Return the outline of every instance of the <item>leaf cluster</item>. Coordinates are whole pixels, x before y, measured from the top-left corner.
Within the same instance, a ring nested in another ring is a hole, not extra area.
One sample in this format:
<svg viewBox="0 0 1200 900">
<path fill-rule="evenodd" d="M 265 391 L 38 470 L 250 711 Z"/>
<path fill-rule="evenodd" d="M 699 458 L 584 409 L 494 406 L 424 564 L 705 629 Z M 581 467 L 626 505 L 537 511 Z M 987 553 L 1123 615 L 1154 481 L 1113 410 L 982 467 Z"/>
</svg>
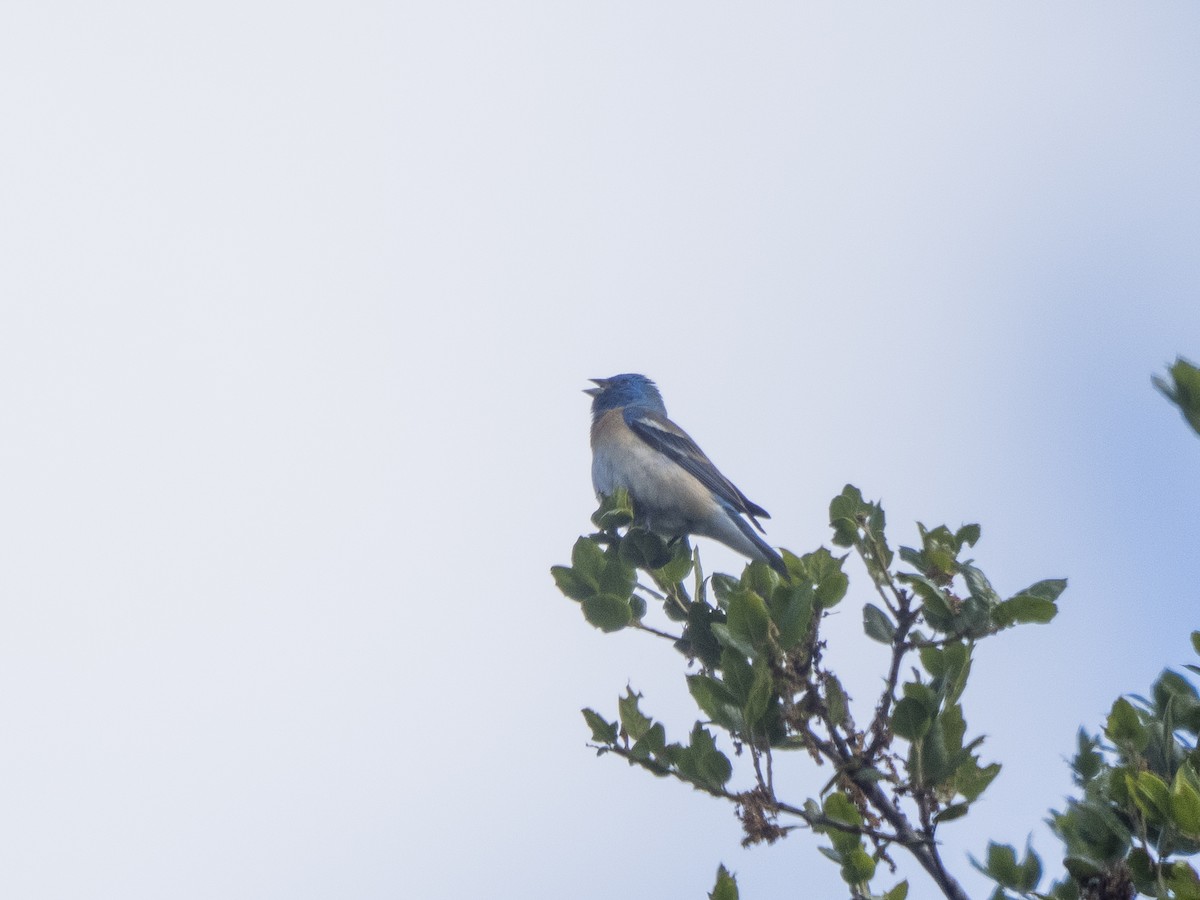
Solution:
<svg viewBox="0 0 1200 900">
<path fill-rule="evenodd" d="M 999 773 L 999 764 L 980 762 L 981 736 L 969 737 L 963 703 L 976 644 L 1016 624 L 1046 622 L 1054 617 L 1065 580 L 1044 580 L 1004 598 L 964 553 L 981 539 L 979 525 L 918 527 L 919 546 L 893 548 L 887 539 L 885 510 L 849 484 L 829 505 L 833 546 L 849 551 L 840 556 L 823 546 L 800 556 L 783 549 L 786 577 L 760 562 L 749 563 L 738 578 L 720 573 L 706 578 L 688 541 L 669 541 L 641 526 L 630 498 L 623 490 L 604 499 L 592 519 L 599 530 L 576 541 L 569 564 L 551 570 L 560 591 L 579 604 L 585 620 L 603 632 L 637 629 L 671 641 L 695 669 L 684 677 L 699 714 L 686 741 L 669 742 L 666 726 L 640 709 L 641 696 L 630 688 L 618 702 L 615 720 L 589 709 L 583 711 L 598 753 L 618 755 L 656 775 L 672 777 L 735 804 L 749 843 L 774 841 L 799 826 L 829 838 L 822 851 L 835 862 L 853 897 L 901 900 L 909 888 L 903 881 L 876 895 L 871 886 L 881 863 L 894 870 L 891 854 L 897 847 L 912 854 L 948 897 L 966 897 L 941 862 L 936 834 L 939 827 L 964 815 Z M 868 723 L 856 724 L 851 699 L 825 659 L 827 647 L 821 636 L 822 619 L 848 595 L 847 562 L 852 554 L 863 563 L 876 601 L 863 604 L 863 631 L 892 650 L 887 675 Z M 775 782 L 773 759 L 779 752 L 800 752 L 834 771 L 822 795 L 791 802 Z"/>
<path fill-rule="evenodd" d="M 1177 357 L 1176 362 L 1167 369 L 1170 381 L 1160 376 L 1153 376 L 1152 381 L 1155 387 L 1172 403 L 1178 407 L 1185 420 L 1200 435 L 1200 368 L 1181 357 Z"/>
<path fill-rule="evenodd" d="M 974 864 L 999 884 L 994 897 L 1047 897 L 1055 900 L 1142 895 L 1179 900 L 1200 900 L 1200 877 L 1187 859 L 1200 851 L 1200 694 L 1191 679 L 1166 669 L 1153 684 L 1149 697 L 1120 697 L 1112 706 L 1101 735 L 1079 731 L 1077 751 L 1070 765 L 1081 796 L 1071 798 L 1063 811 L 1052 811 L 1048 824 L 1063 843 L 1065 875 L 1042 894 L 1035 891 L 1042 869 L 1037 855 L 1027 847 L 1024 864 L 1013 868 L 1014 849 L 1005 845 L 990 844 L 986 862 Z M 1200 632 L 1191 633 L 1193 648 L 1200 654 Z M 1188 663 L 1185 670 L 1200 675 L 1200 666 Z"/>
</svg>

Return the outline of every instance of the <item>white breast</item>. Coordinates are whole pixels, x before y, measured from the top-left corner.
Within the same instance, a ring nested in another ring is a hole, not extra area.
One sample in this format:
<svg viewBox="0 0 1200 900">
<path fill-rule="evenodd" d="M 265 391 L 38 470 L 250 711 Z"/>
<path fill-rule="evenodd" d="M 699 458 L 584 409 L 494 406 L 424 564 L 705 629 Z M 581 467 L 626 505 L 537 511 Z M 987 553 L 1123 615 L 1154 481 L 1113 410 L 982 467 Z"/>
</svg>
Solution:
<svg viewBox="0 0 1200 900">
<path fill-rule="evenodd" d="M 651 448 L 627 427 L 619 411 L 611 411 L 594 425 L 592 435 L 593 458 L 592 471 L 593 485 L 598 494 L 611 494 L 617 487 L 623 487 L 630 493 L 637 511 L 656 530 L 671 534 L 681 534 L 690 531 L 696 523 L 705 521 L 718 512 L 719 507 L 709 491 L 695 478 L 667 457 Z"/>
</svg>

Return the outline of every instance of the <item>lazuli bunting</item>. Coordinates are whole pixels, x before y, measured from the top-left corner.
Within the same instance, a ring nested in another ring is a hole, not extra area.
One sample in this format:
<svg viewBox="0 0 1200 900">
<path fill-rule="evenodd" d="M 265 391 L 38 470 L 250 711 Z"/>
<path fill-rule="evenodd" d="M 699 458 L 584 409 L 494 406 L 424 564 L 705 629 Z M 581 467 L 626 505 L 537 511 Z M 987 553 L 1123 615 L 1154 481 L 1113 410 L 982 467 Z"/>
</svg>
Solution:
<svg viewBox="0 0 1200 900">
<path fill-rule="evenodd" d="M 593 397 L 591 437 L 593 455 L 592 482 L 598 495 L 610 495 L 620 486 L 630 493 L 638 519 L 651 530 L 670 539 L 692 534 L 713 538 L 752 559 L 764 560 L 781 574 L 788 575 L 782 557 L 753 530 L 763 531 L 756 518 L 770 518 L 768 513 L 741 493 L 713 464 L 689 436 L 668 418 L 662 397 L 654 382 L 640 374 L 622 374 L 604 379 L 591 379 L 597 387 L 583 391 Z"/>
</svg>

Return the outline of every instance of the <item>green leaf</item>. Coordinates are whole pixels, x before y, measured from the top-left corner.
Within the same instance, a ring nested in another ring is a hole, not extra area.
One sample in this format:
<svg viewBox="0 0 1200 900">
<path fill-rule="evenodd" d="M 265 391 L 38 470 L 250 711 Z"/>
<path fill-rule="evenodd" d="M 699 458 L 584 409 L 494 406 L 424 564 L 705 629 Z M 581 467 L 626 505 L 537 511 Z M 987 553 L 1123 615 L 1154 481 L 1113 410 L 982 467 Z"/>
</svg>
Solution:
<svg viewBox="0 0 1200 900">
<path fill-rule="evenodd" d="M 851 799 L 845 794 L 836 790 L 824 799 L 822 812 L 828 819 L 857 828 L 862 826 L 862 819 L 860 811 Z M 825 827 L 820 829 L 828 835 L 838 855 L 837 859 L 842 862 L 848 854 L 861 848 L 862 842 L 861 835 L 857 832 L 851 832 Z"/>
<path fill-rule="evenodd" d="M 1063 593 L 1067 586 L 1067 579 L 1050 579 L 1040 581 L 1019 592 L 1018 595 L 1029 595 L 1053 602 Z"/>
<path fill-rule="evenodd" d="M 995 881 L 1005 887 L 1017 890 L 1021 881 L 1021 874 L 1018 866 L 1015 848 L 1010 845 L 989 842 L 987 852 L 985 872 Z"/>
<path fill-rule="evenodd" d="M 844 793 L 840 791 L 834 791 L 827 796 L 823 802 L 822 809 L 825 816 L 835 821 L 843 824 L 857 827 L 862 825 L 862 815 L 854 801 Z"/>
<path fill-rule="evenodd" d="M 710 628 L 713 635 L 722 647 L 731 648 L 745 656 L 754 658 L 758 656 L 758 649 L 749 641 L 739 635 L 733 633 L 726 623 L 713 623 Z"/>
<path fill-rule="evenodd" d="M 663 539 L 654 533 L 639 527 L 631 527 L 620 543 L 619 555 L 621 560 L 630 566 L 650 570 L 659 569 L 672 561 L 673 554 Z"/>
<path fill-rule="evenodd" d="M 703 602 L 695 602 L 688 605 L 685 615 L 687 623 L 680 641 L 675 646 L 687 656 L 697 658 L 705 667 L 716 667 L 721 648 L 713 630 L 723 617 L 723 613 Z M 673 604 L 666 604 L 665 608 L 670 609 Z"/>
<path fill-rule="evenodd" d="M 1195 431 L 1200 435 L 1200 370 L 1180 355 L 1168 370 L 1172 383 L 1159 376 L 1152 376 L 1152 383 L 1167 399 L 1178 407 L 1184 418 Z"/>
<path fill-rule="evenodd" d="M 999 601 L 999 596 L 981 570 L 972 565 L 964 563 L 958 567 L 963 577 L 971 597 L 978 600 L 988 607 Z"/>
<path fill-rule="evenodd" d="M 733 647 L 726 647 L 721 651 L 720 660 L 720 666 L 723 682 L 736 700 L 744 703 L 749 696 L 755 677 L 754 667 L 745 659 L 747 655 Z"/>
<path fill-rule="evenodd" d="M 864 606 L 863 614 L 864 630 L 867 636 L 881 643 L 890 645 L 896 633 L 896 626 L 884 611 L 873 604 L 869 603 Z"/>
<path fill-rule="evenodd" d="M 1187 712 L 1200 701 L 1195 687 L 1186 679 L 1177 673 L 1170 670 L 1164 670 L 1154 684 L 1152 688 L 1155 710 L 1161 714 L 1166 711 L 1168 699 L 1175 698 L 1177 709 L 1186 717 Z"/>
<path fill-rule="evenodd" d="M 1094 878 L 1103 874 L 1103 867 L 1090 858 L 1079 856 L 1067 856 L 1063 861 L 1064 866 L 1072 877 L 1081 882 Z"/>
<path fill-rule="evenodd" d="M 1053 601 L 1027 594 L 1020 594 L 998 604 L 992 611 L 992 616 L 997 625 L 1005 627 L 1018 623 L 1035 623 L 1044 624 L 1050 622 L 1057 614 L 1057 608 Z"/>
<path fill-rule="evenodd" d="M 936 647 L 929 646 L 919 649 L 919 657 L 923 666 L 935 681 L 946 676 L 947 661 L 942 650 Z"/>
<path fill-rule="evenodd" d="M 969 804 L 965 802 L 961 802 L 947 807 L 940 812 L 935 817 L 935 821 L 939 823 L 949 822 L 962 817 L 968 813 L 969 809 Z"/>
<path fill-rule="evenodd" d="M 740 582 L 742 587 L 752 591 L 764 599 L 772 596 L 774 590 L 782 581 L 781 576 L 764 561 L 756 560 L 746 564 Z"/>
<path fill-rule="evenodd" d="M 841 864 L 841 854 L 833 848 L 822 847 L 818 846 L 818 851 L 827 858 L 836 863 Z"/>
<path fill-rule="evenodd" d="M 852 485 L 846 484 L 842 493 L 832 500 L 829 508 L 830 524 L 834 531 L 834 545 L 845 547 L 853 547 L 858 539 L 859 516 L 863 514 L 866 505 L 860 490 Z"/>
<path fill-rule="evenodd" d="M 908 893 L 908 883 L 905 879 L 884 894 L 882 900 L 906 900 Z"/>
<path fill-rule="evenodd" d="M 774 691 L 774 685 L 769 666 L 763 658 L 755 667 L 754 679 L 749 692 L 743 714 L 747 728 L 754 732 L 769 708 Z"/>
<path fill-rule="evenodd" d="M 932 715 L 927 705 L 920 701 L 911 697 L 905 697 L 897 702 L 892 714 L 892 730 L 898 736 L 910 741 L 916 741 L 924 737 L 928 731 L 932 721 Z"/>
<path fill-rule="evenodd" d="M 626 599 L 630 597 L 636 585 L 636 570 L 630 565 L 620 559 L 618 551 L 611 551 L 605 555 L 604 565 L 599 574 L 598 581 L 599 592 L 609 594 Z"/>
<path fill-rule="evenodd" d="M 683 539 L 674 543 L 672 547 L 672 558 L 654 573 L 663 584 L 676 584 L 682 582 L 691 572 L 694 565 L 692 548 L 687 540 Z"/>
<path fill-rule="evenodd" d="M 732 765 L 726 756 L 719 751 L 705 755 L 700 761 L 700 768 L 704 782 L 714 787 L 720 788 L 728 782 L 732 774 Z"/>
<path fill-rule="evenodd" d="M 793 649 L 808 633 L 812 620 L 814 595 L 811 584 L 806 580 L 778 586 L 773 593 L 771 604 L 771 617 L 778 630 L 778 641 L 780 648 L 786 651 Z"/>
<path fill-rule="evenodd" d="M 917 682 L 908 682 L 901 686 L 905 697 L 911 698 L 919 701 L 925 705 L 931 716 L 935 713 L 939 705 L 938 696 L 929 685 Z"/>
<path fill-rule="evenodd" d="M 943 727 L 944 738 L 947 750 L 952 754 L 956 754 L 963 749 L 963 744 L 966 726 L 962 711 L 961 705 L 954 703 L 947 703 L 940 717 Z"/>
<path fill-rule="evenodd" d="M 638 738 L 630 749 L 631 755 L 637 759 L 646 759 L 663 752 L 666 742 L 665 729 L 661 723 L 654 723 L 642 736 Z"/>
<path fill-rule="evenodd" d="M 1198 654 L 1200 654 L 1200 631 L 1193 631 L 1191 634 L 1191 641 L 1194 651 Z"/>
<path fill-rule="evenodd" d="M 730 874 L 722 864 L 718 869 L 716 881 L 713 891 L 708 894 L 709 900 L 739 900 L 739 895 L 735 877 Z"/>
<path fill-rule="evenodd" d="M 1174 900 L 1200 900 L 1200 878 L 1190 864 L 1182 860 L 1177 860 L 1164 867 L 1164 872 L 1168 887 Z"/>
<path fill-rule="evenodd" d="M 950 642 L 942 648 L 930 647 L 922 648 L 919 653 L 922 664 L 933 678 L 932 689 L 950 704 L 956 703 L 965 688 L 971 665 L 969 646 L 962 642 Z"/>
<path fill-rule="evenodd" d="M 843 855 L 841 873 L 844 880 L 851 885 L 861 885 L 867 883 L 874 875 L 876 867 L 876 862 L 862 847 L 856 847 Z"/>
<path fill-rule="evenodd" d="M 949 599 L 940 586 L 924 576 L 907 573 L 901 573 L 898 577 L 901 581 L 912 586 L 915 593 L 924 601 L 921 612 L 930 626 L 939 631 L 948 632 L 954 628 L 955 612 Z"/>
<path fill-rule="evenodd" d="M 957 642 L 945 645 L 943 653 L 946 664 L 946 672 L 942 689 L 947 703 L 955 704 L 964 692 L 971 669 L 971 646 L 965 643 Z"/>
<path fill-rule="evenodd" d="M 826 701 L 831 721 L 837 725 L 843 724 L 846 720 L 848 709 L 847 698 L 844 689 L 836 676 L 830 673 L 826 679 L 825 684 Z"/>
<path fill-rule="evenodd" d="M 1200 838 L 1200 794 L 1185 777 L 1184 767 L 1180 767 L 1175 776 L 1170 793 L 1170 805 L 1171 821 L 1181 833 L 1193 839 Z"/>
<path fill-rule="evenodd" d="M 1149 822 L 1159 824 L 1169 821 L 1171 817 L 1171 807 L 1170 788 L 1162 778 L 1152 772 L 1144 771 L 1138 773 L 1136 779 L 1126 776 L 1128 786 L 1135 803 Z"/>
<path fill-rule="evenodd" d="M 1083 802 L 1069 801 L 1068 814 L 1054 817 L 1055 828 L 1064 836 L 1069 848 L 1076 847 L 1081 849 L 1071 851 L 1072 855 L 1084 856 L 1088 859 L 1104 862 L 1111 862 L 1123 857 L 1128 852 L 1131 842 L 1130 831 L 1114 811 L 1105 802 L 1088 800 Z"/>
<path fill-rule="evenodd" d="M 616 722 L 609 722 L 593 710 L 585 707 L 581 711 L 592 733 L 592 739 L 598 743 L 605 744 L 615 744 L 618 734 L 618 727 Z"/>
<path fill-rule="evenodd" d="M 729 731 L 736 733 L 744 732 L 745 726 L 741 706 L 724 684 L 709 676 L 703 675 L 687 676 L 688 688 L 698 706 L 713 722 Z"/>
<path fill-rule="evenodd" d="M 582 610 L 587 621 L 595 627 L 607 633 L 615 632 L 627 626 L 633 619 L 633 613 L 629 599 L 607 594 L 598 594 L 582 601 Z"/>
<path fill-rule="evenodd" d="M 601 498 L 600 506 L 592 516 L 593 523 L 603 531 L 614 532 L 618 529 L 631 523 L 634 518 L 634 509 L 627 489 L 618 487 L 613 494 Z"/>
<path fill-rule="evenodd" d="M 887 571 L 894 557 L 885 537 L 886 517 L 881 504 L 866 502 L 857 488 L 847 484 L 841 495 L 834 498 L 830 505 L 830 523 L 834 530 L 834 545 L 856 548 L 875 582 L 881 585 L 887 578 Z"/>
<path fill-rule="evenodd" d="M 829 609 L 837 605 L 846 595 L 848 588 L 848 577 L 841 571 L 827 573 L 817 584 L 814 593 L 814 598 L 816 606 L 821 609 Z"/>
<path fill-rule="evenodd" d="M 981 768 L 976 761 L 973 769 L 969 768 L 960 768 L 956 775 L 955 783 L 958 793 L 965 797 L 968 802 L 974 802 L 986 789 L 1001 771 L 1000 763 L 993 763 Z"/>
<path fill-rule="evenodd" d="M 741 586 L 739 581 L 724 573 L 716 573 L 711 576 L 710 583 L 718 604 L 723 609 L 727 609 L 729 602 L 735 591 L 739 590 Z"/>
<path fill-rule="evenodd" d="M 1157 887 L 1158 868 L 1144 848 L 1139 847 L 1133 849 L 1129 854 L 1126 860 L 1135 886 L 1140 893 L 1150 896 L 1156 893 Z"/>
<path fill-rule="evenodd" d="M 689 744 L 686 748 L 680 748 L 676 754 L 676 765 L 681 775 L 687 779 L 704 786 L 719 789 L 729 780 L 732 774 L 732 767 L 727 757 L 716 748 L 714 738 L 698 721 L 693 728 Z"/>
<path fill-rule="evenodd" d="M 958 571 L 957 556 L 961 548 L 961 542 L 943 525 L 928 531 L 923 524 L 918 522 L 918 528 L 921 534 L 923 549 L 911 560 L 922 573 L 930 577 L 943 577 L 952 575 Z"/>
<path fill-rule="evenodd" d="M 915 773 L 919 784 L 930 786 L 942 786 L 954 772 L 957 762 L 949 753 L 945 741 L 945 724 L 941 716 L 934 716 L 924 737 L 910 747 L 910 771 Z"/>
<path fill-rule="evenodd" d="M 732 634 L 746 641 L 756 649 L 766 645 L 770 621 L 770 615 L 765 602 L 759 594 L 744 588 L 734 592 L 729 601 L 727 625 Z"/>
<path fill-rule="evenodd" d="M 1149 740 L 1149 733 L 1142 723 L 1135 708 L 1125 698 L 1119 698 L 1113 705 L 1107 720 L 1105 733 L 1114 743 L 1127 745 L 1138 751 L 1145 750 Z"/>
<path fill-rule="evenodd" d="M 1103 763 L 1103 758 L 1097 750 L 1098 740 L 1092 738 L 1080 727 L 1077 736 L 1078 751 L 1072 762 L 1072 768 L 1081 782 L 1089 781 L 1100 773 Z"/>
<path fill-rule="evenodd" d="M 569 567 L 560 565 L 551 567 L 551 573 L 559 590 L 570 599 L 578 601 L 584 600 L 596 593 L 596 587 L 594 583 L 590 583 Z"/>
<path fill-rule="evenodd" d="M 598 585 L 600 576 L 605 566 L 606 562 L 603 549 L 589 537 L 580 537 L 573 546 L 572 553 L 572 566 L 578 576 L 593 585 Z"/>
<path fill-rule="evenodd" d="M 1040 857 L 1033 851 L 1031 843 L 1027 841 L 1025 855 L 1020 867 L 1018 890 L 1028 893 L 1035 889 L 1042 876 L 1043 869 Z"/>
<path fill-rule="evenodd" d="M 1137 769 L 1129 766 L 1117 766 L 1110 769 L 1106 785 L 1108 798 L 1112 800 L 1116 806 L 1125 808 L 1126 813 L 1132 811 L 1134 802 L 1130 787 L 1134 782 L 1127 779 L 1125 775 L 1130 775 L 1136 778 Z"/>
<path fill-rule="evenodd" d="M 975 546 L 980 538 L 981 534 L 981 527 L 977 524 L 969 524 L 963 526 L 956 532 L 955 539 L 960 548 L 964 544 L 971 547 Z"/>
<path fill-rule="evenodd" d="M 790 558 L 789 571 L 793 573 L 793 580 L 806 580 L 813 584 L 818 584 L 828 576 L 836 572 L 841 572 L 846 556 L 835 557 L 823 546 L 814 551 L 798 558 L 788 552 L 785 562 Z"/>
<path fill-rule="evenodd" d="M 638 706 L 641 695 L 628 687 L 626 695 L 618 700 L 619 715 L 622 728 L 635 741 L 641 738 L 651 727 L 653 720 L 642 713 Z"/>
<path fill-rule="evenodd" d="M 837 852 L 839 861 L 844 859 L 845 855 L 861 847 L 862 841 L 859 834 L 835 829 L 828 829 L 828 835 L 835 851 Z"/>
</svg>

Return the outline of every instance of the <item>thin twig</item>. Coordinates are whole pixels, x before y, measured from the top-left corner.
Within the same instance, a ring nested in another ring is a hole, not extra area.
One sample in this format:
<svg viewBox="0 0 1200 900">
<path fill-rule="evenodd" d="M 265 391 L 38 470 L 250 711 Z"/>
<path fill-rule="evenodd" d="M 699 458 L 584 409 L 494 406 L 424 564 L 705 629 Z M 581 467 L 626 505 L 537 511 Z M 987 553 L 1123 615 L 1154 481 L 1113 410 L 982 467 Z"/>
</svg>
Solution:
<svg viewBox="0 0 1200 900">
<path fill-rule="evenodd" d="M 813 814 L 802 808 L 774 799 L 765 801 L 765 806 L 772 812 L 794 816 L 802 820 L 809 828 L 819 828 L 866 836 L 871 839 L 904 845 L 924 843 L 923 839 L 914 833 L 909 839 L 865 825 L 853 825 L 830 818 L 822 814 Z M 600 751 L 612 753 L 657 775 L 670 776 L 714 797 L 737 803 L 744 803 L 745 795 L 731 792 L 723 788 L 690 780 L 671 767 L 647 758 L 635 757 L 629 748 L 607 745 L 587 745 Z"/>
<path fill-rule="evenodd" d="M 757 783 L 760 789 L 769 794 L 769 790 L 764 779 L 759 759 L 759 751 L 753 738 L 752 734 L 749 744 L 753 766 L 755 773 Z"/>
<path fill-rule="evenodd" d="M 635 620 L 628 626 L 674 642 L 678 642 L 682 639 L 680 636 L 671 634 Z"/>
<path fill-rule="evenodd" d="M 898 682 L 900 669 L 910 646 L 906 642 L 907 635 L 917 619 L 917 614 L 909 610 L 906 605 L 898 614 L 897 630 L 893 638 L 893 649 L 892 658 L 884 688 L 868 731 L 871 735 L 870 742 L 862 755 L 864 764 L 870 765 L 877 755 L 890 741 L 890 731 L 888 727 L 888 721 Z"/>
<path fill-rule="evenodd" d="M 636 584 L 637 589 L 644 591 L 657 600 L 662 601 L 668 599 L 666 595 L 644 584 L 639 579 Z"/>
<path fill-rule="evenodd" d="M 767 766 L 767 790 L 773 801 L 775 798 L 773 780 L 773 759 L 770 745 L 768 744 L 765 751 Z"/>
</svg>

